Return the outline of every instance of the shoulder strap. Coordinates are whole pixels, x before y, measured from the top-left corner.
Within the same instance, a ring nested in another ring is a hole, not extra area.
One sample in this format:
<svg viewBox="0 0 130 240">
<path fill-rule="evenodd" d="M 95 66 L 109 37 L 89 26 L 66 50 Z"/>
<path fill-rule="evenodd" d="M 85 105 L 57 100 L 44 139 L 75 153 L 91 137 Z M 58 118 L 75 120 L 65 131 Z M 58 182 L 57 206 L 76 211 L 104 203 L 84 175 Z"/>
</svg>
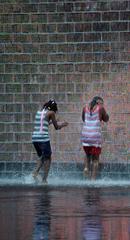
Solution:
<svg viewBox="0 0 130 240">
<path fill-rule="evenodd" d="M 44 109 L 43 109 L 41 113 L 40 124 L 40 132 L 42 132 L 43 124 L 43 120 L 44 116 L 47 111 Z"/>
</svg>

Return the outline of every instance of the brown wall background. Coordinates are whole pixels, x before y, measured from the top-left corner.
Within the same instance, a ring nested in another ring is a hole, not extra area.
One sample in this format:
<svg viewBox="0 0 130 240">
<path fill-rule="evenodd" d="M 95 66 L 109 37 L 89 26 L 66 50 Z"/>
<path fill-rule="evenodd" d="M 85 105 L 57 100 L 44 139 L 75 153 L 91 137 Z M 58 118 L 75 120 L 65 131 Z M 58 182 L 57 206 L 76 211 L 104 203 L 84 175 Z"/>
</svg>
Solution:
<svg viewBox="0 0 130 240">
<path fill-rule="evenodd" d="M 110 116 L 110 122 L 103 125 L 103 135 L 104 139 L 103 148 L 101 159 L 102 162 L 123 162 L 128 163 L 130 151 L 130 46 L 130 1 L 125 1 L 97 0 L 92 1 L 84 0 L 80 1 L 32 0 L 0 0 L 0 84 L 0 160 L 3 165 L 6 162 L 31 162 L 36 160 L 36 155 L 31 143 L 31 137 L 35 113 L 42 103 L 53 97 L 57 102 L 59 106 L 59 115 L 60 119 L 69 121 L 69 126 L 60 131 L 56 131 L 50 126 L 50 131 L 53 154 L 53 161 L 64 162 L 76 162 L 83 161 L 84 154 L 80 144 L 80 133 L 82 124 L 81 117 L 82 108 L 86 102 L 95 95 L 99 95 L 104 98 L 105 104 Z"/>
</svg>

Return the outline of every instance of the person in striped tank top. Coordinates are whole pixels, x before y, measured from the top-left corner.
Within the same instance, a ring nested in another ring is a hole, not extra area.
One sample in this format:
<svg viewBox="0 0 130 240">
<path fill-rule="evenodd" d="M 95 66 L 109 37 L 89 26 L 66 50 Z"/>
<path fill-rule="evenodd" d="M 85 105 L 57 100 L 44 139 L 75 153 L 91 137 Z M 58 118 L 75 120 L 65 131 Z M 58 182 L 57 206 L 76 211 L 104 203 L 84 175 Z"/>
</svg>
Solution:
<svg viewBox="0 0 130 240">
<path fill-rule="evenodd" d="M 81 140 L 83 148 L 85 152 L 85 160 L 84 175 L 90 178 L 91 179 L 96 179 L 99 163 L 99 156 L 101 153 L 102 138 L 101 129 L 101 123 L 102 121 L 107 122 L 109 121 L 109 116 L 106 111 L 103 105 L 104 102 L 102 98 L 98 96 L 95 96 L 90 103 L 83 108 L 82 114 L 83 126 L 81 136 Z"/>
<path fill-rule="evenodd" d="M 53 124 L 55 129 L 58 130 L 62 129 L 62 128 L 67 126 L 68 124 L 69 123 L 65 122 L 59 124 L 56 119 L 56 112 L 58 111 L 57 104 L 55 101 L 56 100 L 49 100 L 49 101 L 45 103 L 40 111 L 37 111 L 35 118 L 34 130 L 32 136 L 32 142 L 39 158 L 38 162 L 37 160 L 37 165 L 35 171 L 34 169 L 33 176 L 34 178 L 38 177 L 38 174 L 41 168 L 43 167 L 44 173 L 43 182 L 47 182 L 47 179 L 50 167 L 51 161 L 51 154 L 52 154 L 50 142 L 49 133 L 49 124 Z"/>
</svg>

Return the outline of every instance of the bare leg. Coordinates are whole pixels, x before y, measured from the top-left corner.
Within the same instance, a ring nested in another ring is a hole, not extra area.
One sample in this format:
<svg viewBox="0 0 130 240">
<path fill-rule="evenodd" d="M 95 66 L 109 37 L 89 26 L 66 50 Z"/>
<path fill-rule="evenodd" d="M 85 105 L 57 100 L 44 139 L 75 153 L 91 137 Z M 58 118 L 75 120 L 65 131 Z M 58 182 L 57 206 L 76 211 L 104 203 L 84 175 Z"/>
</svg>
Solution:
<svg viewBox="0 0 130 240">
<path fill-rule="evenodd" d="M 51 161 L 51 157 L 49 158 L 45 160 L 44 159 L 43 167 L 44 173 L 43 182 L 45 182 L 46 184 L 48 175 L 50 169 Z"/>
<path fill-rule="evenodd" d="M 86 155 L 84 161 L 84 176 L 86 177 L 90 177 L 90 169 L 91 159 L 91 155 Z"/>
<path fill-rule="evenodd" d="M 37 164 L 36 168 L 32 174 L 34 178 L 37 177 L 40 170 L 43 164 L 40 158 L 37 162 Z"/>
<path fill-rule="evenodd" d="M 99 166 L 99 156 L 92 156 L 92 172 L 91 179 L 95 180 L 96 179 Z"/>
</svg>

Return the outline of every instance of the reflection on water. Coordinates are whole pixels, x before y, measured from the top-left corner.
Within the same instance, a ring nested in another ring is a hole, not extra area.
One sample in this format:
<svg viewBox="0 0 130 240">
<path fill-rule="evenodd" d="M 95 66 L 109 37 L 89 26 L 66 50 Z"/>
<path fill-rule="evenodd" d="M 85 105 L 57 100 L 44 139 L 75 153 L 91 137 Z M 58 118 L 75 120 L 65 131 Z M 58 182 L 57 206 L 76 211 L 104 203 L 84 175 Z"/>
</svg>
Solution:
<svg viewBox="0 0 130 240">
<path fill-rule="evenodd" d="M 43 194 L 41 194 L 41 195 L 36 204 L 35 203 L 36 212 L 34 225 L 33 234 L 33 238 L 34 240 L 41 239 L 48 240 L 49 238 L 50 228 L 51 224 L 50 207 L 51 202 L 50 200 L 50 196 L 48 192 L 49 191 L 45 189 Z"/>
<path fill-rule="evenodd" d="M 3 240 L 130 240 L 130 189 L 127 187 L 110 187 L 106 188 L 102 187 L 71 187 L 64 186 L 56 187 L 42 186 L 33 187 L 3 186 L 0 189 L 1 192 L 0 197 L 0 239 Z"/>
<path fill-rule="evenodd" d="M 101 240 L 102 238 L 102 225 L 100 211 L 100 189 L 95 189 L 94 191 L 90 189 L 90 191 L 88 188 L 85 198 L 85 212 L 87 213 L 84 219 L 83 224 L 83 239 L 87 240 L 90 239 L 97 240 Z"/>
</svg>

